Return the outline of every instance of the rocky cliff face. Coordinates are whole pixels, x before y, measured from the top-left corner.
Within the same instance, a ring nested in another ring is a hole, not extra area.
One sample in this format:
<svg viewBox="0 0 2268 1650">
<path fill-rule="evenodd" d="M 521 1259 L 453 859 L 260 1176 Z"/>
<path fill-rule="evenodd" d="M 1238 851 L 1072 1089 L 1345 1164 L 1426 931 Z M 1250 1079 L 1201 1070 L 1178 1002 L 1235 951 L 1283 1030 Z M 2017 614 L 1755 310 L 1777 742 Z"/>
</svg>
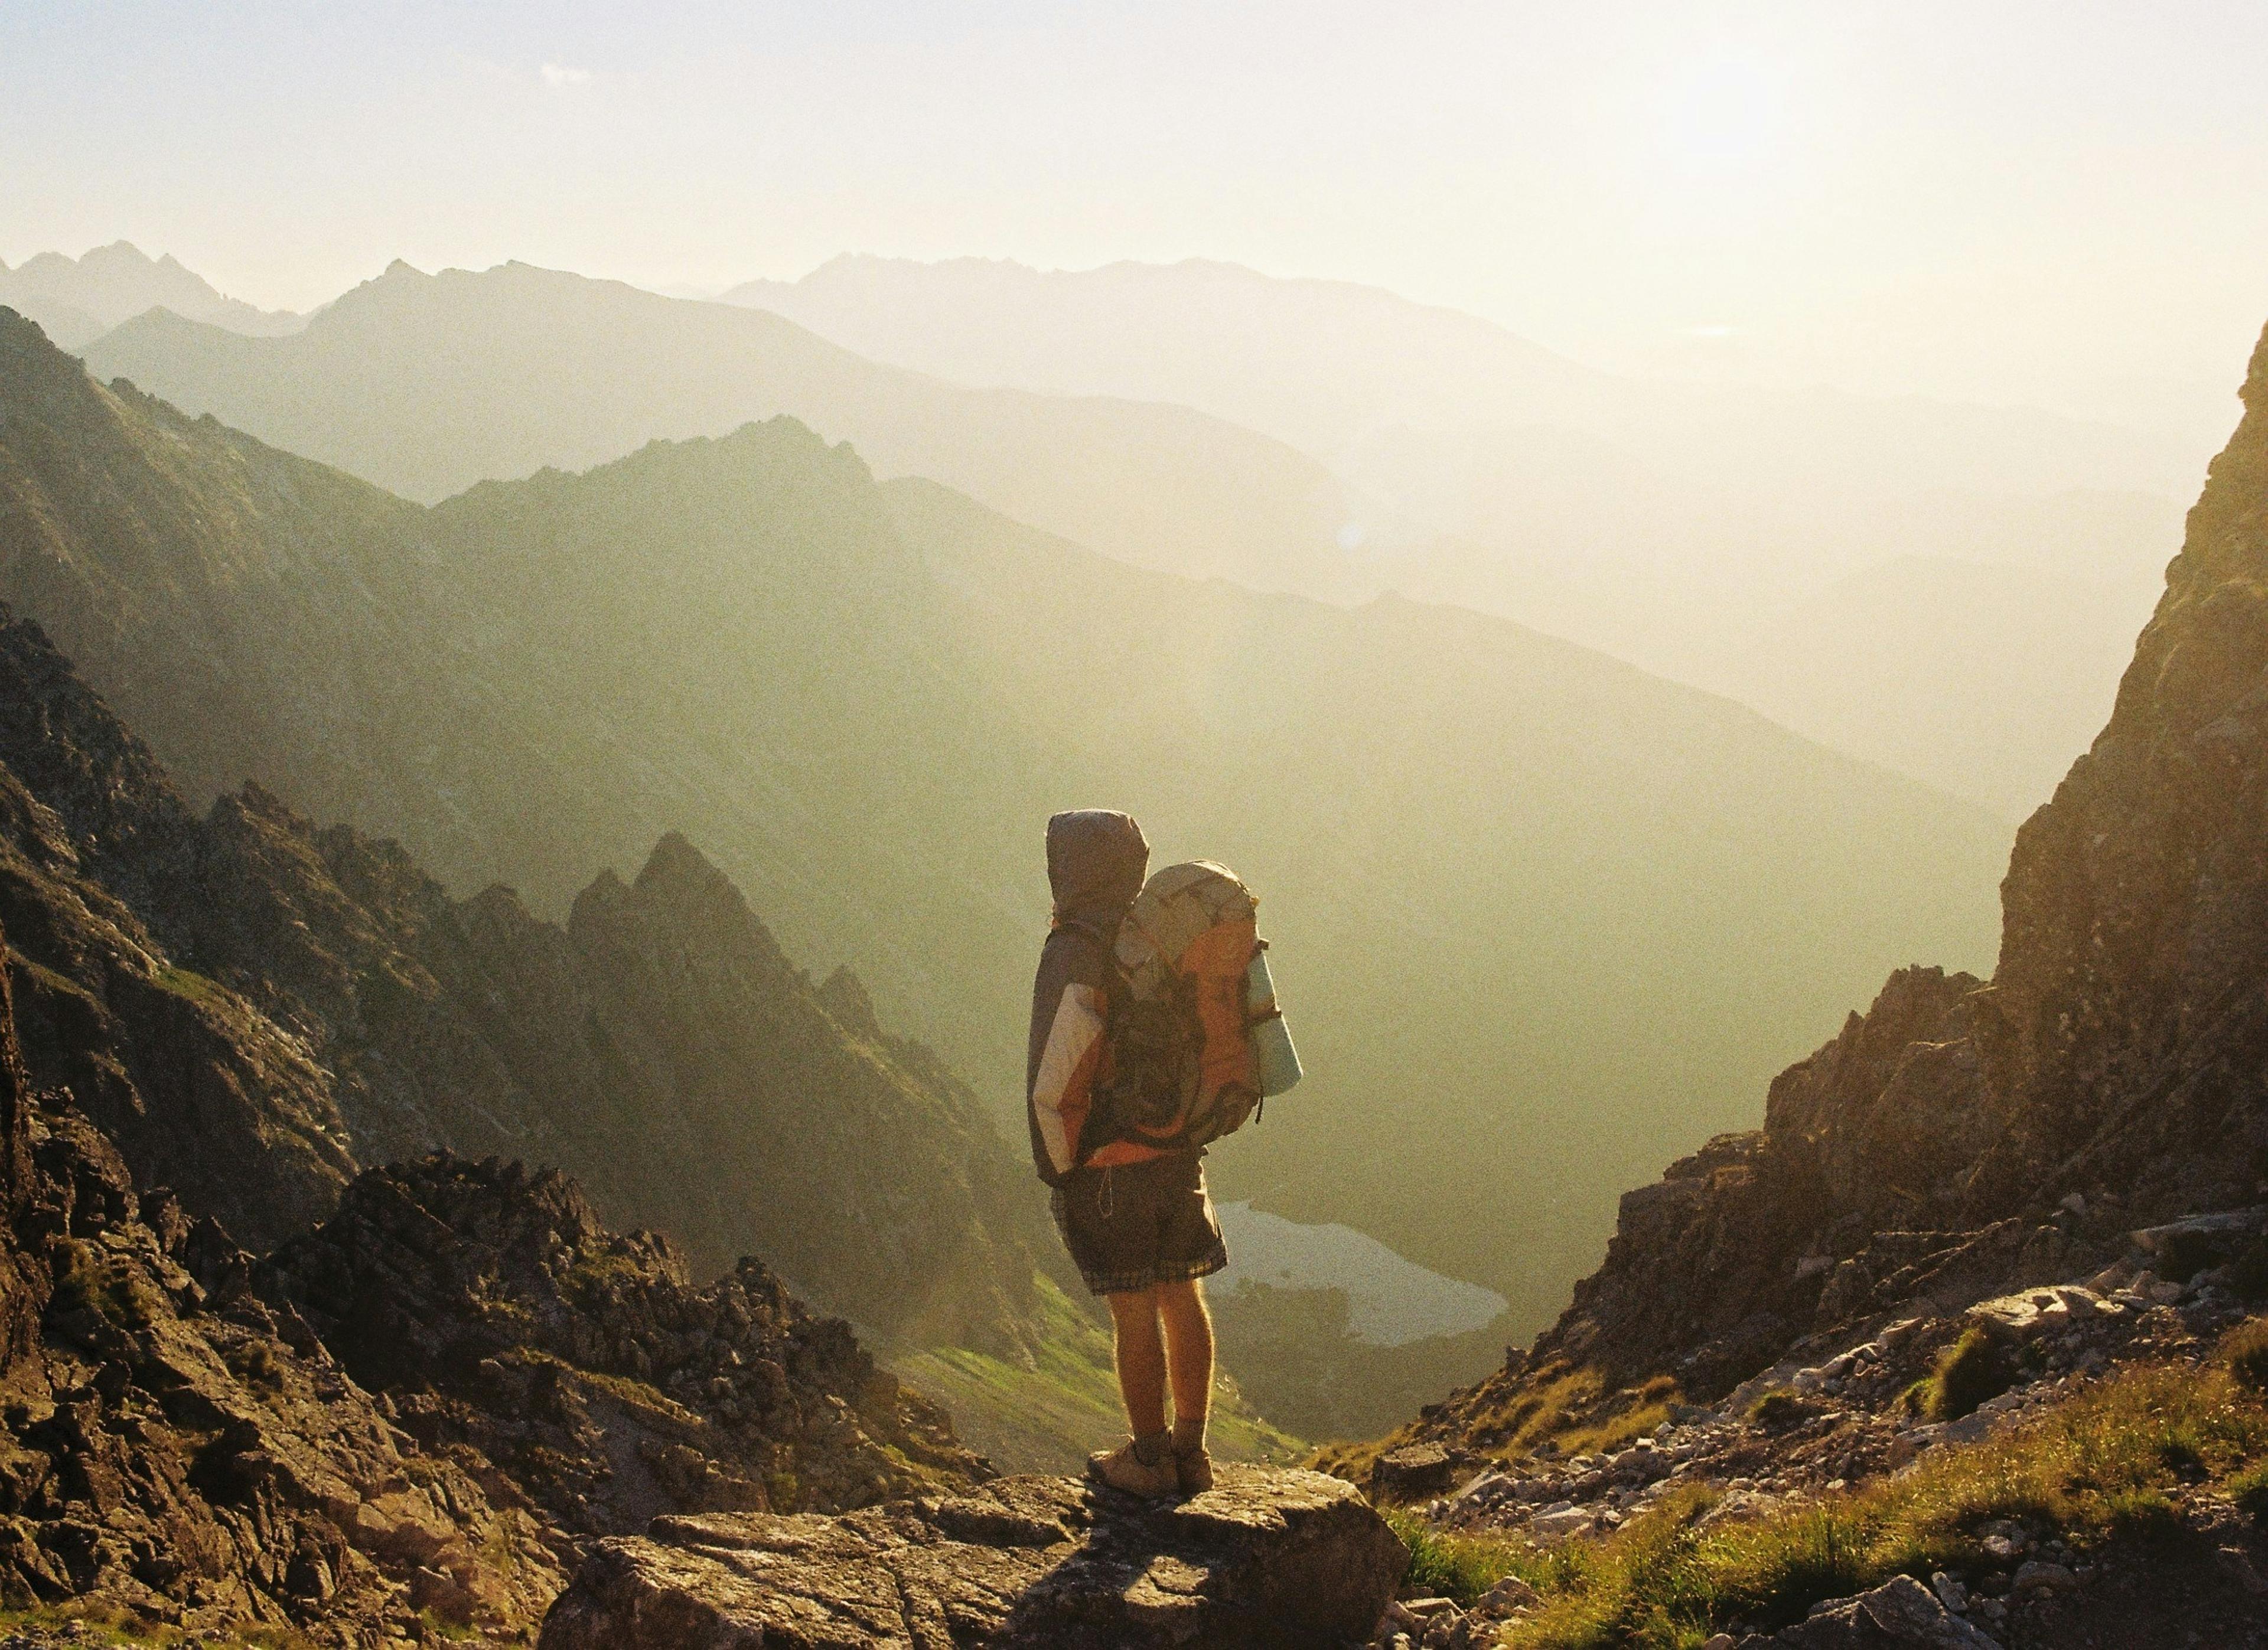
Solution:
<svg viewBox="0 0 2268 1650">
<path fill-rule="evenodd" d="M 140 1192 L 117 1148 L 62 1092 L 35 1089 L 18 1051 L 9 969 L 0 969 L 0 1591 L 11 1603 L 79 1602 L 191 1630 L 293 1627 L 329 1646 L 447 1636 L 523 1643 L 590 1537 L 641 1529 L 656 1513 L 861 1506 L 894 1493 L 965 1487 L 985 1470 L 954 1442 L 941 1414 L 878 1370 L 841 1321 L 814 1317 L 757 1262 L 701 1288 L 666 1240 L 609 1234 L 562 1176 L 443 1157 L 357 1178 L 330 1221 L 261 1263 L 167 1190 Z"/>
<path fill-rule="evenodd" d="M 138 1195 L 117 1149 L 59 1094 L 34 1090 L 18 1050 L 8 971 L 0 972 L 0 1375 L 10 1398 L 0 1412 L 0 1587 L 14 1602 L 92 1599 L 144 1619 L 190 1627 L 298 1626 L 325 1644 L 366 1643 L 434 1619 L 506 1635 L 542 1610 L 560 1578 L 553 1547 L 507 1486 L 501 1505 L 463 1465 L 424 1450 L 391 1422 L 386 1403 L 356 1383 L 292 1310 L 270 1306 L 248 1287 L 252 1263 L 212 1221 L 191 1219 L 171 1194 Z"/>
<path fill-rule="evenodd" d="M 1837 1038 L 1773 1082 L 1761 1131 L 1722 1137 L 1624 1199 L 1609 1255 L 1556 1326 L 1498 1375 L 1427 1413 L 1409 1435 L 1453 1442 L 1495 1431 L 1526 1396 L 1587 1368 L 1609 1389 L 1670 1376 L 1689 1396 L 1715 1397 L 1775 1363 L 1900 1313 L 1938 1320 L 2008 1288 L 2086 1278 L 2128 1256 L 2133 1231 L 2268 1200 L 2268 337 L 2243 386 L 2244 416 L 2209 478 L 2106 728 L 2020 836 L 2005 886 L 2000 965 L 1990 983 L 1922 968 L 1900 971 Z M 2182 1273 L 2228 1260 L 2253 1228 L 2247 1217 L 2198 1229 Z"/>
<path fill-rule="evenodd" d="M 320 830 L 255 784 L 221 797 L 202 818 L 33 625 L 0 617 L 0 911 L 24 960 L 24 1042 L 40 1080 L 69 1086 L 141 1174 L 265 1249 L 324 1216 L 357 1168 L 447 1147 L 556 1163 L 585 1177 L 609 1218 L 670 1227 L 704 1274 L 762 1253 L 823 1304 L 892 1337 L 1016 1352 L 1031 1305 L 1039 1217 L 973 1097 L 933 1055 L 883 1031 L 854 976 L 816 988 L 790 961 L 729 882 L 681 837 L 666 837 L 632 884 L 606 874 L 580 897 L 565 928 L 534 919 L 508 889 L 454 902 L 397 847 L 340 827 Z"/>
<path fill-rule="evenodd" d="M 257 1272 L 261 1293 L 302 1315 L 357 1381 L 387 1394 L 400 1425 L 438 1455 L 477 1455 L 504 1472 L 540 1509 L 549 1529 L 571 1537 L 640 1531 L 658 1514 L 745 1509 L 843 1508 L 983 1476 L 982 1465 L 955 1442 L 944 1414 L 879 1369 L 841 1320 L 813 1316 L 761 1262 L 747 1258 L 717 1282 L 696 1287 L 683 1256 L 665 1237 L 607 1232 L 575 1184 L 556 1173 L 440 1155 L 359 1176 L 330 1220 L 269 1256 Z"/>
</svg>

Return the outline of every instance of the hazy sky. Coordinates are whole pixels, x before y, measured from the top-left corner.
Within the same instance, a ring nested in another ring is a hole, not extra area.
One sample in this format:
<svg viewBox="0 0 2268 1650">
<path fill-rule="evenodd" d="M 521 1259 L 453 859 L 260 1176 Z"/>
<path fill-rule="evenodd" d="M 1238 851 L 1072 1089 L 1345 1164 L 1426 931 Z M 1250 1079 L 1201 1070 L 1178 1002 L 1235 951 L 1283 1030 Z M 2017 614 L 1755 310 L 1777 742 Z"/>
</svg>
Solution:
<svg viewBox="0 0 2268 1650">
<path fill-rule="evenodd" d="M 0 260 L 130 238 L 265 306 L 310 306 L 401 256 L 422 267 L 482 267 L 511 257 L 667 287 L 799 274 L 836 252 L 1002 255 L 1054 268 L 1204 254 L 1280 273 L 1351 277 L 1471 310 L 1597 364 L 1908 390 L 2225 423 L 2242 357 L 2268 313 L 2268 7 L 2252 0 L 2041 0 L 1725 5 L 1095 4 L 114 4 L 0 0 Z"/>
</svg>

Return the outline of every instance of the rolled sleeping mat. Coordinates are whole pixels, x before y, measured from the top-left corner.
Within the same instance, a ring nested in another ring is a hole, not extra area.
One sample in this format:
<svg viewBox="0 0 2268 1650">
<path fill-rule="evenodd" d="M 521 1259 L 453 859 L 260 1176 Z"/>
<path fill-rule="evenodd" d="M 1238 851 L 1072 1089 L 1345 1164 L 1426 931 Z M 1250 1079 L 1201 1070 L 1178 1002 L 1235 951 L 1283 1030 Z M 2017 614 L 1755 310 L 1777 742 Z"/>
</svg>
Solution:
<svg viewBox="0 0 2268 1650">
<path fill-rule="evenodd" d="M 1287 1092 L 1300 1081 L 1304 1072 L 1276 996 L 1264 948 L 1256 953 L 1247 972 L 1247 1008 L 1259 1093 L 1263 1099 Z"/>
</svg>

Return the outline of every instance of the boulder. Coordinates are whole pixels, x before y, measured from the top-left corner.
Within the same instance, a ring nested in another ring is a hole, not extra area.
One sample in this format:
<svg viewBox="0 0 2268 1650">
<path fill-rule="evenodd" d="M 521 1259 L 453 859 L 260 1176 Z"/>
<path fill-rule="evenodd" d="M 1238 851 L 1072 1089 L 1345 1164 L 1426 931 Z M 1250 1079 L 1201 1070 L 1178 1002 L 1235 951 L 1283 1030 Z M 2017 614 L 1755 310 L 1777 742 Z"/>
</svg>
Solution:
<svg viewBox="0 0 2268 1650">
<path fill-rule="evenodd" d="M 1771 1636 L 1751 1635 L 1739 1641 L 1739 1650 L 2000 1650 L 1996 1641 L 1948 1609 L 1932 1590 L 1910 1576 L 1901 1575 L 1864 1595 L 1821 1604 L 1807 1620 Z"/>
<path fill-rule="evenodd" d="M 544 1623 L 541 1650 L 1137 1650 L 1351 1645 L 1367 1639 L 1406 1570 L 1407 1554 L 1390 1529 L 1353 1487 L 1316 1473 L 1222 1465 L 1214 1490 L 1181 1502 L 1142 1502 L 1078 1480 L 1035 1476 L 1005 1478 L 968 1494 L 909 1499 L 836 1516 L 726 1514 L 661 1517 L 646 1536 L 597 1542 Z"/>
<path fill-rule="evenodd" d="M 2045 1333 L 2062 1333 L 2118 1310 L 2089 1287 L 2068 1284 L 2021 1291 L 1982 1301 L 1968 1308 L 1968 1320 L 2007 1338 L 2029 1339 Z"/>
<path fill-rule="evenodd" d="M 1446 1492 L 1469 1467 L 1470 1457 L 1438 1443 L 1419 1443 L 1393 1450 L 1380 1456 L 1372 1468 L 1369 1488 L 1373 1497 L 1382 1502 L 1417 1503 Z"/>
</svg>

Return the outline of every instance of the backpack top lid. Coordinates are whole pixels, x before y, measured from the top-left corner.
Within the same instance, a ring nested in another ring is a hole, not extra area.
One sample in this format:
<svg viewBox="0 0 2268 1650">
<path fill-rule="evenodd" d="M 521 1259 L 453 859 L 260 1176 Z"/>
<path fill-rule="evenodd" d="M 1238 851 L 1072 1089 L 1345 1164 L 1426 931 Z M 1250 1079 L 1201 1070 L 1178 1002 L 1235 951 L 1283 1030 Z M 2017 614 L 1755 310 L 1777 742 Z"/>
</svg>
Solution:
<svg viewBox="0 0 2268 1650">
<path fill-rule="evenodd" d="M 1257 900 L 1233 873 L 1213 862 L 1194 861 L 1163 867 L 1147 878 L 1120 928 L 1115 954 L 1130 991 L 1138 998 L 1155 994 L 1170 971 L 1180 969 L 1184 954 L 1198 938 L 1226 924 L 1240 924 L 1248 932 L 1256 914 Z"/>
</svg>

